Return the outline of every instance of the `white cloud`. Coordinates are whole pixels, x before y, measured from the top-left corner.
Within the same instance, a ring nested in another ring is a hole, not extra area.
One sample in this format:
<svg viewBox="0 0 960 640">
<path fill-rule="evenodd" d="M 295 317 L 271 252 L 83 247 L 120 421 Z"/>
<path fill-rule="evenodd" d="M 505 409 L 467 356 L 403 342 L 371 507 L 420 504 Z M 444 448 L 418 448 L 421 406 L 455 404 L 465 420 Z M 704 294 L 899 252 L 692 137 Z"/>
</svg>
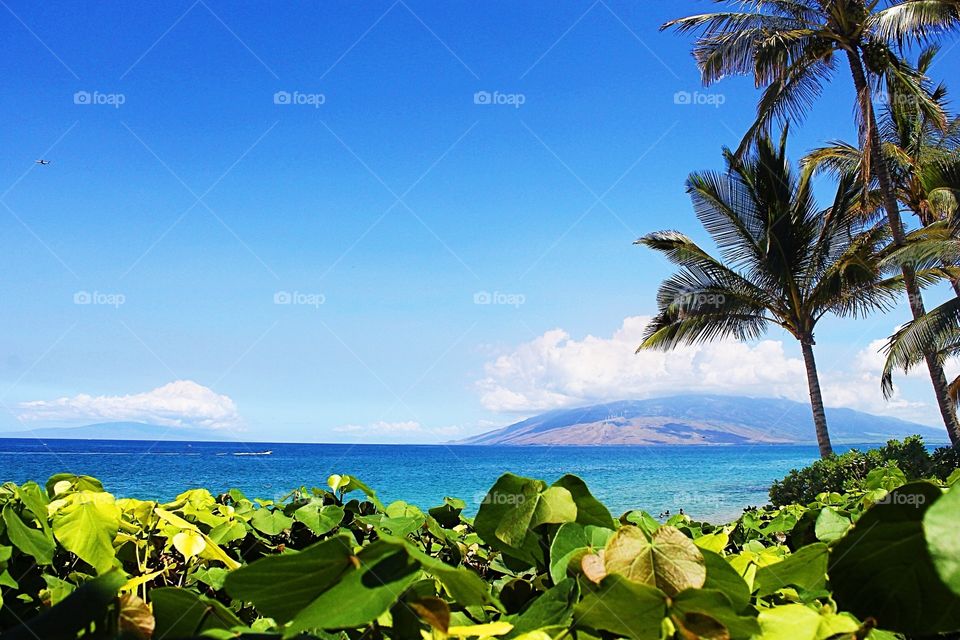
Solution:
<svg viewBox="0 0 960 640">
<path fill-rule="evenodd" d="M 242 423 L 233 400 L 193 381 L 180 379 L 147 392 L 120 396 L 94 396 L 83 394 L 51 400 L 40 400 L 23 402 L 18 405 L 18 417 L 24 421 L 54 423 L 85 421 L 123 421 L 140 422 L 175 427 L 194 427 L 214 429 L 236 428 Z"/>
<path fill-rule="evenodd" d="M 752 344 L 729 341 L 683 347 L 671 352 L 645 351 L 636 354 L 648 316 L 627 317 L 620 328 L 609 338 L 589 335 L 578 341 L 561 329 L 554 329 L 497 357 L 485 365 L 485 375 L 478 383 L 483 406 L 497 412 L 530 413 L 597 402 L 661 396 L 684 393 L 710 393 L 781 397 L 803 402 L 808 401 L 806 374 L 798 346 L 793 341 L 765 340 Z M 845 407 L 930 422 L 930 403 L 908 401 L 899 395 L 890 402 L 883 401 L 878 380 L 883 358 L 876 353 L 884 340 L 878 340 L 844 362 L 840 368 L 823 358 L 819 362 L 823 395 L 828 406 Z"/>
<path fill-rule="evenodd" d="M 378 421 L 366 425 L 350 424 L 334 427 L 332 431 L 343 434 L 349 434 L 344 437 L 353 442 L 408 443 L 408 444 L 443 441 L 453 438 L 461 434 L 463 430 L 460 426 L 428 427 L 416 421 Z"/>
<path fill-rule="evenodd" d="M 409 433 L 414 433 L 424 431 L 419 422 L 413 421 L 391 422 L 380 421 L 367 425 L 361 425 L 351 424 L 335 427 L 333 430 L 337 432 L 350 433 L 361 433 L 359 432 L 382 434 Z"/>
</svg>

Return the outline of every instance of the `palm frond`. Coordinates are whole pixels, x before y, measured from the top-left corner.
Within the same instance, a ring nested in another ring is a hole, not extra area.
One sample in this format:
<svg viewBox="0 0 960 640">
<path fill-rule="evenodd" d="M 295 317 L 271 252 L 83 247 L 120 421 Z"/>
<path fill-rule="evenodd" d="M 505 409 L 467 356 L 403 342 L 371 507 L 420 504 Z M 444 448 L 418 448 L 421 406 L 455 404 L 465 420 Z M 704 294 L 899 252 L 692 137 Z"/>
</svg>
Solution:
<svg viewBox="0 0 960 640">
<path fill-rule="evenodd" d="M 955 0 L 902 0 L 889 7 L 873 13 L 868 20 L 868 28 L 882 39 L 895 41 L 902 44 L 910 42 L 927 41 L 943 33 L 956 29 L 960 26 L 960 4 Z"/>
<path fill-rule="evenodd" d="M 880 264 L 882 268 L 901 269 L 905 266 L 920 270 L 930 270 L 939 268 L 946 264 L 955 264 L 960 261 L 960 240 L 946 222 L 939 222 L 911 231 L 905 238 L 905 243 L 902 247 L 891 246 L 882 254 Z"/>
<path fill-rule="evenodd" d="M 720 314 L 701 315 L 678 319 L 662 312 L 656 316 L 645 329 L 643 340 L 637 351 L 648 349 L 669 351 L 683 345 L 692 345 L 730 338 L 742 341 L 754 340 L 763 335 L 769 323 L 763 316 Z"/>
<path fill-rule="evenodd" d="M 765 88 L 757 106 L 757 114 L 754 122 L 744 136 L 736 152 L 738 156 L 743 156 L 761 135 L 769 134 L 775 122 L 802 121 L 808 111 L 818 100 L 822 94 L 822 86 L 829 78 L 833 70 L 832 64 L 820 59 L 810 59 L 796 63 L 787 72 L 784 77 L 774 80 Z"/>
<path fill-rule="evenodd" d="M 861 151 L 858 147 L 842 141 L 833 141 L 827 146 L 817 148 L 808 153 L 802 160 L 802 166 L 805 172 L 815 175 L 826 173 L 837 178 L 845 175 L 856 174 L 860 171 L 862 160 Z"/>
<path fill-rule="evenodd" d="M 960 339 L 960 298 L 953 298 L 922 316 L 906 324 L 893 334 L 884 349 L 886 360 L 882 375 L 882 386 L 885 396 L 889 397 L 893 391 L 892 375 L 895 370 L 907 371 L 923 361 L 928 353 L 937 354 L 941 357 L 954 353 Z"/>
<path fill-rule="evenodd" d="M 674 29 L 679 33 L 696 33 L 707 37 L 722 33 L 760 29 L 777 30 L 781 29 L 804 28 L 805 24 L 798 20 L 792 20 L 783 16 L 773 15 L 760 12 L 727 11 L 725 12 L 715 12 L 685 17 L 666 22 L 661 26 L 660 30 Z"/>
<path fill-rule="evenodd" d="M 946 114 L 934 90 L 929 89 L 926 85 L 927 80 L 924 75 L 912 67 L 904 60 L 896 56 L 892 56 L 888 66 L 886 83 L 888 88 L 891 107 L 894 111 L 898 109 L 908 109 L 919 113 L 934 127 L 941 129 L 946 126 Z"/>
<path fill-rule="evenodd" d="M 691 198 L 696 215 L 719 248 L 724 261 L 734 269 L 754 267 L 762 258 L 762 251 L 759 244 L 763 233 L 762 212 L 758 210 L 745 185 L 740 180 L 730 179 L 728 175 L 714 172 L 693 173 L 687 180 L 687 191 Z"/>
<path fill-rule="evenodd" d="M 889 231 L 885 225 L 878 225 L 853 237 L 839 256 L 832 260 L 817 280 L 808 297 L 808 308 L 817 319 L 828 313 L 843 317 L 862 317 L 876 311 L 886 311 L 895 307 L 904 288 L 902 276 L 882 279 L 877 249 L 889 240 Z"/>
</svg>

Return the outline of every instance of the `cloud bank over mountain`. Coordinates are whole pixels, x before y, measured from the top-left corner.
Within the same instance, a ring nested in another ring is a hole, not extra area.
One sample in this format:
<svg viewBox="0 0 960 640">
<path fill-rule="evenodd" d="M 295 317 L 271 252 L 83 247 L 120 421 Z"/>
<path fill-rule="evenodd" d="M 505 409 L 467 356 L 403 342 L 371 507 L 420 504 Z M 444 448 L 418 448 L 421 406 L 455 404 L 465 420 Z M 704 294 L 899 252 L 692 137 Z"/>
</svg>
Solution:
<svg viewBox="0 0 960 640">
<path fill-rule="evenodd" d="M 680 348 L 672 352 L 646 351 L 634 354 L 649 316 L 628 316 L 610 338 L 588 335 L 578 340 L 561 328 L 551 330 L 496 357 L 485 365 L 484 376 L 477 384 L 484 407 L 492 411 L 523 414 L 614 400 L 648 398 L 689 392 L 781 397 L 806 403 L 808 399 L 805 371 L 797 346 L 785 341 L 768 339 L 751 344 L 729 341 Z M 884 360 L 878 352 L 884 341 L 878 339 L 862 349 L 850 352 L 841 362 L 821 354 L 818 362 L 826 404 L 930 423 L 935 420 L 932 403 L 897 396 L 887 403 L 880 392 L 879 375 Z"/>
</svg>

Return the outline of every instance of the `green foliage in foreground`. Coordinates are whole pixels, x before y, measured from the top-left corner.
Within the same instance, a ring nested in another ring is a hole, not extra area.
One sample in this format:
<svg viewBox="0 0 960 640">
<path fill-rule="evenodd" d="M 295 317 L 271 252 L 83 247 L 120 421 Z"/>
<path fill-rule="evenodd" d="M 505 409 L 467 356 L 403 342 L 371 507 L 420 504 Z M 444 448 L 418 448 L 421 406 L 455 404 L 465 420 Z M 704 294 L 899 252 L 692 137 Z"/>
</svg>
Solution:
<svg viewBox="0 0 960 640">
<path fill-rule="evenodd" d="M 331 476 L 328 489 L 299 489 L 280 501 L 250 500 L 235 490 L 216 497 L 202 489 L 187 491 L 169 504 L 114 498 L 93 478 L 58 474 L 42 487 L 32 482 L 0 486 L 0 636 L 3 640 L 97 638 L 161 639 L 210 638 L 357 640 L 444 640 L 448 638 L 486 638 L 507 640 L 692 639 L 826 640 L 832 638 L 884 640 L 958 632 L 960 623 L 960 489 L 929 481 L 906 482 L 903 472 L 891 467 L 871 476 L 867 487 L 845 494 L 823 493 L 809 504 L 748 510 L 734 523 L 717 527 L 680 514 L 663 523 L 640 510 L 613 517 L 577 476 L 565 476 L 553 484 L 505 473 L 489 491 L 474 519 L 464 516 L 465 503 L 451 498 L 426 512 L 401 501 L 384 506 L 370 488 L 349 476 Z"/>
<path fill-rule="evenodd" d="M 843 454 L 821 459 L 800 470 L 794 469 L 782 480 L 774 482 L 769 493 L 772 504 L 782 506 L 794 503 L 805 504 L 815 500 L 820 493 L 841 492 L 866 489 L 871 485 L 871 474 L 877 478 L 889 473 L 892 466 L 902 472 L 906 480 L 933 478 L 946 481 L 960 466 L 960 448 L 944 447 L 938 449 L 931 455 L 920 436 L 912 436 L 900 441 L 892 440 L 882 447 L 865 451 L 853 449 Z"/>
</svg>

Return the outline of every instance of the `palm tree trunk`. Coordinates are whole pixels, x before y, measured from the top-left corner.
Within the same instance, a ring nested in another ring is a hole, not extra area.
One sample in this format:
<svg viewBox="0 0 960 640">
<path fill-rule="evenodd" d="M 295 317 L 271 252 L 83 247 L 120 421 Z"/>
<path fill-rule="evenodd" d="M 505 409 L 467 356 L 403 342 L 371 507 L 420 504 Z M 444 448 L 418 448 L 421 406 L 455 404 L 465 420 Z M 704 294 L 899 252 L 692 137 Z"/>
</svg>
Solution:
<svg viewBox="0 0 960 640">
<path fill-rule="evenodd" d="M 857 93 L 857 98 L 866 131 L 863 139 L 872 149 L 870 165 L 877 178 L 883 202 L 895 247 L 905 246 L 905 236 L 898 205 L 892 187 L 888 169 L 882 158 L 881 143 L 869 85 L 865 76 L 863 64 L 857 52 L 847 51 L 848 59 Z M 960 424 L 948 394 L 948 383 L 940 363 L 934 354 L 926 353 L 925 358 L 941 415 L 949 436 L 954 446 L 960 446 Z M 915 270 L 909 266 L 903 266 L 902 272 L 912 314 L 915 320 L 924 315 L 925 310 L 921 293 L 916 281 Z"/>
<path fill-rule="evenodd" d="M 833 452 L 828 430 L 821 392 L 818 374 L 812 346 L 812 338 L 800 340 L 805 365 L 811 404 L 819 451 L 821 458 L 826 458 L 832 456 Z"/>
</svg>

